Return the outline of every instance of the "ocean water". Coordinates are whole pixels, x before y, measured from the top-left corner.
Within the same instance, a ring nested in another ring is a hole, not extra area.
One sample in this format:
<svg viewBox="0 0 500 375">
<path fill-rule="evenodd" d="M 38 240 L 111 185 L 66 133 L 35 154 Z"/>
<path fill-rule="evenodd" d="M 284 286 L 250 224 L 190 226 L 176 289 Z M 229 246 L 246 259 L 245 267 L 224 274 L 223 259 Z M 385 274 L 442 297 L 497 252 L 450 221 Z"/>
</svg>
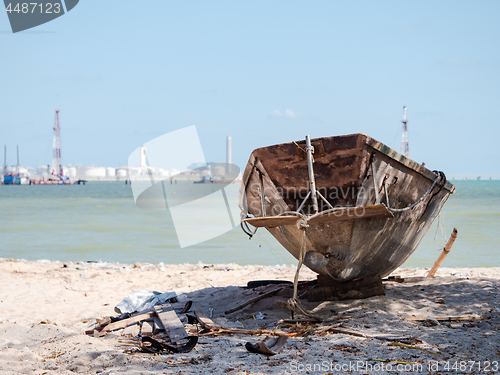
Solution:
<svg viewBox="0 0 500 375">
<path fill-rule="evenodd" d="M 55 186 L 0 186 L 0 257 L 31 260 L 46 259 L 65 261 L 104 261 L 130 263 L 140 262 L 159 263 L 227 263 L 272 265 L 277 264 L 296 264 L 296 260 L 264 229 L 259 229 L 256 236 L 251 240 L 237 227 L 221 235 L 197 245 L 181 248 L 169 210 L 155 211 L 140 209 L 135 205 L 130 185 L 126 185 L 122 182 L 92 182 L 85 185 Z M 405 265 L 413 267 L 431 267 L 439 255 L 454 226 L 458 231 L 458 238 L 442 266 L 453 267 L 479 267 L 500 266 L 499 236 L 500 224 L 500 181 L 453 181 L 457 189 L 444 206 L 439 227 L 437 218 L 427 235 Z M 231 185 L 226 188 L 229 197 L 236 197 L 238 185 Z M 187 213 L 187 219 L 197 216 L 195 212 Z"/>
</svg>

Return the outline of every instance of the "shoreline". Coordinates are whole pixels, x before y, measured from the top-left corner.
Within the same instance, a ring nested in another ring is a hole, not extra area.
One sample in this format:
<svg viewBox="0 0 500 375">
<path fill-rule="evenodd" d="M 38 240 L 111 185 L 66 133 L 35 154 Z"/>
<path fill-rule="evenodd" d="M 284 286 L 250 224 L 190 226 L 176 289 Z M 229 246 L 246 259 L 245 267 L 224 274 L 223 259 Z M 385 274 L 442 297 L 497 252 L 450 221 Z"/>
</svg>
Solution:
<svg viewBox="0 0 500 375">
<path fill-rule="evenodd" d="M 176 291 L 180 303 L 173 304 L 174 308 L 182 307 L 187 300 L 193 300 L 193 310 L 207 312 L 213 309 L 213 321 L 224 327 L 252 329 L 259 327 L 276 328 L 276 321 L 290 318 L 289 312 L 278 307 L 276 301 L 289 299 L 292 290 L 288 289 L 227 315 L 223 312 L 268 291 L 269 287 L 242 289 L 248 281 L 281 279 L 292 281 L 297 265 L 270 266 L 226 264 L 140 264 L 65 262 L 45 260 L 31 261 L 0 259 L 0 363 L 2 374 L 36 373 L 55 374 L 189 374 L 198 373 L 263 374 L 318 373 L 335 372 L 336 367 L 363 361 L 370 365 L 404 362 L 424 366 L 422 373 L 431 373 L 429 366 L 438 361 L 440 371 L 445 371 L 444 364 L 459 361 L 492 361 L 500 359 L 500 267 L 460 268 L 440 268 L 435 278 L 423 278 L 430 268 L 399 269 L 391 274 L 408 278 L 408 283 L 385 282 L 386 295 L 359 300 L 316 302 L 303 301 L 305 307 L 324 317 L 337 318 L 343 329 L 361 333 L 368 337 L 357 337 L 341 333 L 325 332 L 289 338 L 282 352 L 270 358 L 247 352 L 245 342 L 259 342 L 264 337 L 249 335 L 201 336 L 195 349 L 189 353 L 160 355 L 127 354 L 121 336 L 95 337 L 84 335 L 85 330 L 94 327 L 96 318 L 115 315 L 114 306 L 132 292 L 148 289 L 163 292 Z M 412 317 L 461 316 L 480 316 L 479 320 L 443 323 L 429 327 L 407 320 Z M 394 345 L 389 341 L 381 341 L 375 338 L 382 335 L 416 337 L 418 350 Z M 316 279 L 316 273 L 302 267 L 299 280 Z M 263 320 L 254 319 L 259 312 L 265 315 Z M 374 373 L 364 369 L 350 373 Z M 394 373 L 386 369 L 376 373 Z M 373 359 L 389 360 L 380 362 Z"/>
<path fill-rule="evenodd" d="M 162 262 L 156 263 L 142 262 L 138 261 L 133 263 L 111 262 L 98 260 L 86 261 L 81 260 L 75 261 L 63 261 L 55 259 L 45 259 L 29 260 L 22 258 L 4 258 L 0 257 L 0 263 L 4 262 L 23 263 L 50 264 L 85 265 L 94 265 L 94 267 L 104 267 L 129 268 L 139 268 L 133 266 L 142 266 L 147 268 L 175 266 L 190 266 L 194 267 L 201 266 L 228 266 L 230 265 L 240 267 L 296 267 L 296 263 L 286 263 L 270 265 L 260 264 L 241 264 L 233 262 L 227 263 L 223 263 L 211 262 L 207 263 L 200 261 L 196 263 L 168 263 Z M 437 269 L 437 274 L 442 273 L 451 272 L 457 269 L 461 270 L 498 269 L 496 274 L 500 274 L 500 266 L 462 266 L 448 267 L 444 266 Z M 402 271 L 407 272 L 416 272 L 420 276 L 426 276 L 426 272 L 430 271 L 432 265 L 428 267 L 410 266 L 404 266 L 404 263 L 389 275 L 397 275 L 397 273 Z M 301 269 L 301 274 L 305 269 L 309 270 L 304 264 Z"/>
</svg>

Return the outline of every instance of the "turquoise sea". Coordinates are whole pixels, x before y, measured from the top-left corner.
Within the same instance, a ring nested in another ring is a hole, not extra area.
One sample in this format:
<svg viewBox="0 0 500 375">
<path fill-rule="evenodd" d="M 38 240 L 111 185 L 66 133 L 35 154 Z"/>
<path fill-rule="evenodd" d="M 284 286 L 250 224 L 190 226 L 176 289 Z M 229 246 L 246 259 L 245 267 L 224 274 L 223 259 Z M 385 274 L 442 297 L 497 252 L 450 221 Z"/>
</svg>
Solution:
<svg viewBox="0 0 500 375">
<path fill-rule="evenodd" d="M 251 241 L 238 227 L 224 234 L 203 243 L 185 248 L 180 248 L 169 211 L 151 211 L 138 208 L 135 204 L 130 186 L 120 182 L 91 182 L 84 185 L 56 186 L 0 186 L 0 258 L 9 258 L 33 260 L 46 259 L 66 261 L 91 260 L 130 263 L 138 262 L 161 263 L 227 263 L 272 265 L 297 263 L 266 230 L 260 229 Z M 454 226 L 458 229 L 458 238 L 442 266 L 449 267 L 479 267 L 500 266 L 500 181 L 452 181 L 456 187 L 456 193 L 450 197 L 443 209 L 440 222 L 444 228 L 446 240 L 437 219 L 420 245 L 404 265 L 415 267 L 432 267 Z"/>
</svg>

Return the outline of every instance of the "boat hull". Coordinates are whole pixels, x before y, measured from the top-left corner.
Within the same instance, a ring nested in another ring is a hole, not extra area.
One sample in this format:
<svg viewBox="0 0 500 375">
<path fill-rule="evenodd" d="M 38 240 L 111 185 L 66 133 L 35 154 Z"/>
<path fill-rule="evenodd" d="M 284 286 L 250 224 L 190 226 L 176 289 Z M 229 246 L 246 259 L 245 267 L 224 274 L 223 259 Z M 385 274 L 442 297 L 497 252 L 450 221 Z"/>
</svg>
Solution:
<svg viewBox="0 0 500 375">
<path fill-rule="evenodd" d="M 450 195 L 454 190 L 454 186 L 443 178 L 364 134 L 313 139 L 314 152 L 314 175 L 317 189 L 326 200 L 320 199 L 320 211 L 333 207 L 358 207 L 359 213 L 320 221 L 311 220 L 305 230 L 299 226 L 289 222 L 285 225 L 267 226 L 268 231 L 298 260 L 305 240 L 305 252 L 314 251 L 325 256 L 327 263 L 318 268 L 306 263 L 313 271 L 340 281 L 350 280 L 373 275 L 386 276 L 403 263 L 415 250 Z M 298 209 L 309 191 L 309 180 L 304 141 L 264 147 L 254 150 L 245 169 L 240 195 L 242 210 L 255 218 L 276 217 Z M 362 211 L 378 204 L 397 209 L 408 207 L 424 196 L 422 200 L 411 209 L 378 216 L 363 215 Z M 309 217 L 314 214 L 312 200 L 308 197 L 300 212 Z M 379 198 L 378 203 L 374 179 L 374 171 Z M 427 192 L 436 180 L 433 189 Z M 261 197 L 264 191 L 264 203 Z"/>
</svg>

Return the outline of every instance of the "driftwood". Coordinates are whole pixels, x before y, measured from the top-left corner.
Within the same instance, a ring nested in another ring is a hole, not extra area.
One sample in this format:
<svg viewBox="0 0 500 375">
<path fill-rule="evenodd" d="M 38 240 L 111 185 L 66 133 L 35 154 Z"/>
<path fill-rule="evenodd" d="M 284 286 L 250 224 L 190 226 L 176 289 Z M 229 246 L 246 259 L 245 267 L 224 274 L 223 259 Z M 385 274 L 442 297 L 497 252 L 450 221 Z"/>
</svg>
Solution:
<svg viewBox="0 0 500 375">
<path fill-rule="evenodd" d="M 433 319 L 439 321 L 439 322 L 452 321 L 459 321 L 476 320 L 480 320 L 485 319 L 485 317 L 480 315 L 465 315 L 463 316 L 440 316 L 442 317 L 435 316 L 423 318 L 421 317 L 404 317 L 403 319 L 408 321 L 417 322 L 421 322 L 425 321 L 429 319 Z"/>
<path fill-rule="evenodd" d="M 450 251 L 457 237 L 458 233 L 457 229 L 455 228 L 454 228 L 450 238 L 444 248 L 441 254 L 428 274 L 427 277 L 433 277 Z"/>
<path fill-rule="evenodd" d="M 263 329 L 252 330 L 248 330 L 233 328 L 221 328 L 205 333 L 200 333 L 199 336 L 206 336 L 224 334 L 232 334 L 255 335 L 267 335 L 278 336 L 282 335 L 291 336 L 295 336 L 295 334 L 291 334 L 279 331 L 275 331 Z"/>
<path fill-rule="evenodd" d="M 264 294 L 263 294 L 248 301 L 236 307 L 225 312 L 226 315 L 233 313 L 247 306 L 260 300 L 274 295 L 283 289 L 283 287 L 281 287 Z"/>
<path fill-rule="evenodd" d="M 359 337 L 371 339 L 375 339 L 384 341 L 399 342 L 410 342 L 410 343 L 415 341 L 415 337 L 396 337 L 376 336 L 366 335 L 362 333 L 358 332 L 348 331 L 347 330 L 330 327 L 328 330 L 329 332 L 344 334 Z"/>
<path fill-rule="evenodd" d="M 287 333 L 287 332 L 267 330 L 266 329 L 248 330 L 229 328 L 222 328 L 205 333 L 199 334 L 199 336 L 208 336 L 224 334 L 233 334 L 254 335 L 285 336 L 292 337 L 310 333 L 320 333 L 326 331 L 354 336 L 365 338 L 394 342 L 413 343 L 416 339 L 413 337 L 396 337 L 376 336 L 366 335 L 362 333 L 345 330 L 336 328 L 337 324 L 332 326 L 319 327 L 311 331 Z"/>
</svg>

